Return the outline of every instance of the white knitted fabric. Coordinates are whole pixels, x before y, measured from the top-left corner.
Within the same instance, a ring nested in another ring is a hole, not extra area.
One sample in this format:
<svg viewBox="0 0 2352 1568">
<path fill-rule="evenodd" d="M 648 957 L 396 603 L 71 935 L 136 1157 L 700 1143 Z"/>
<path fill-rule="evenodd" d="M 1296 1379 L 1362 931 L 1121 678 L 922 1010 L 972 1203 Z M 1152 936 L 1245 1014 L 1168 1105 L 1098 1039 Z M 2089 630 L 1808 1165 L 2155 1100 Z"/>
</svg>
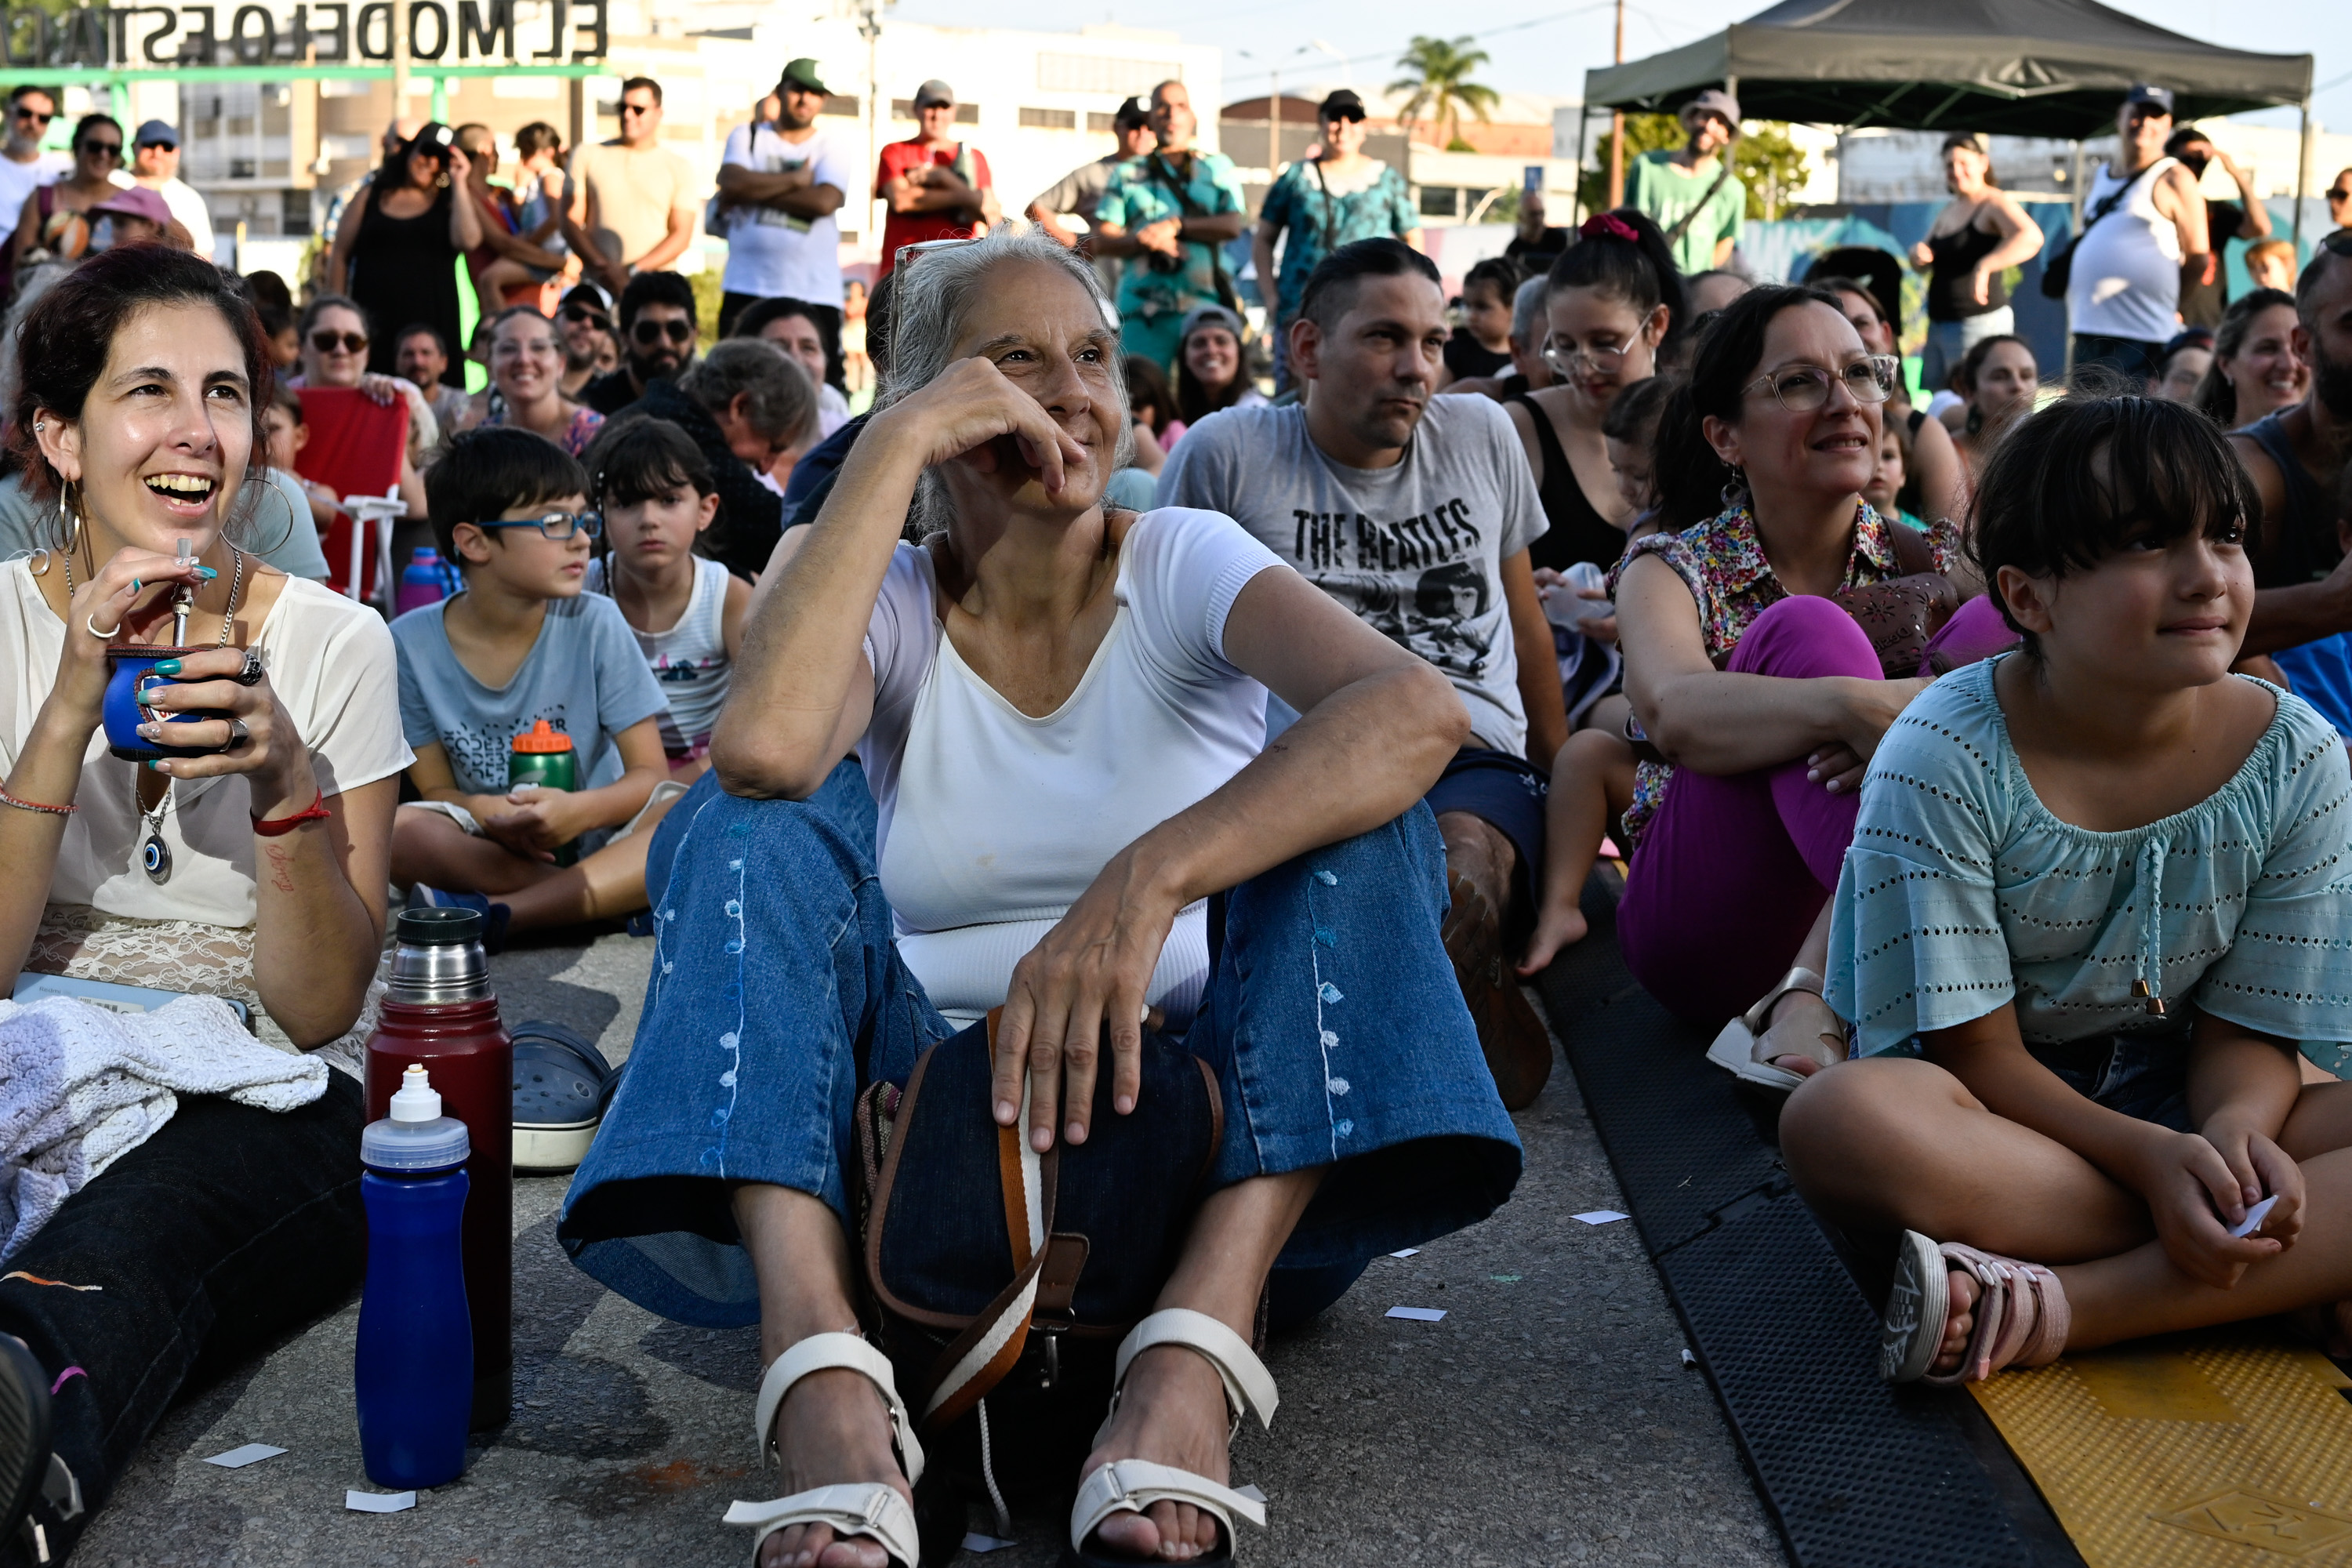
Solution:
<svg viewBox="0 0 2352 1568">
<path fill-rule="evenodd" d="M 118 1013 L 73 998 L 51 997 L 27 1005 L 0 998 L 0 1262 L 17 1252 L 71 1194 L 163 1127 L 176 1111 L 179 1094 L 226 1094 L 240 1102 L 273 1111 L 289 1110 L 315 1100 L 325 1091 L 329 1066 L 315 1057 L 278 1050 L 248 1035 L 228 1005 L 215 997 L 189 995 L 146 1014 Z"/>
</svg>

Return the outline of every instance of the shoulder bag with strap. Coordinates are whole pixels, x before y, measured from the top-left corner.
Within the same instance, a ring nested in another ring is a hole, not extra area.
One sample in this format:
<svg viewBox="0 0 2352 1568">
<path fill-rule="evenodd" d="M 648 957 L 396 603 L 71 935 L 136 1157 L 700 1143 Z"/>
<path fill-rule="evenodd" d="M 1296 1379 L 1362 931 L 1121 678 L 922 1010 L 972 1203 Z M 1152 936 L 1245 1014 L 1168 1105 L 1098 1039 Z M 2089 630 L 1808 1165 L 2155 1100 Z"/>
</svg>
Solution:
<svg viewBox="0 0 2352 1568">
<path fill-rule="evenodd" d="M 2068 292 L 2073 258 L 2076 249 L 2092 227 L 2120 207 L 2143 179 L 2151 179 L 2177 160 L 2166 156 L 2134 178 L 2124 183 L 2087 212 L 2081 230 L 2044 263 L 2039 287 L 2043 297 L 2063 300 Z"/>
<path fill-rule="evenodd" d="M 1146 159 L 1156 179 L 1167 186 L 1184 218 L 1203 218 L 1219 216 L 1207 211 L 1192 198 L 1187 182 L 1179 180 L 1160 152 L 1154 151 Z M 1211 256 L 1215 291 L 1218 301 L 1239 319 L 1244 315 L 1236 289 L 1225 268 L 1222 243 L 1193 241 L 1207 246 Z M 1154 252 L 1145 258 L 1155 271 L 1177 271 L 1182 265 L 1181 256 L 1172 259 Z M 1202 154 L 1192 153 L 1196 160 Z"/>
<path fill-rule="evenodd" d="M 1900 574 L 1877 583 L 1840 590 L 1831 597 L 1859 625 L 1878 655 L 1885 679 L 1900 679 L 1945 671 L 1927 668 L 1928 643 L 1958 610 L 1961 599 L 1957 585 L 1937 567 L 1925 534 L 1898 520 L 1880 518 Z"/>
<path fill-rule="evenodd" d="M 1015 1127 L 998 1127 L 992 1116 L 991 1047 L 1001 1010 L 922 1054 L 902 1090 L 886 1081 L 869 1086 L 856 1102 L 856 1192 L 867 1336 L 889 1355 L 930 1459 L 917 1500 L 929 1562 L 933 1519 L 951 1521 L 947 1546 L 961 1539 L 966 1501 L 1003 1510 L 1003 1500 L 1064 1497 L 1108 1407 L 1118 1342 L 1150 1310 L 1173 1268 L 1223 1137 L 1221 1089 L 1209 1067 L 1166 1035 L 1145 1031 L 1140 1093 L 1129 1115 L 1113 1113 L 1107 1049 L 1088 1140 L 1037 1154 L 1027 1143 L 1027 1105 Z"/>
<path fill-rule="evenodd" d="M 1665 245 L 1670 251 L 1678 245 L 1698 215 L 1707 207 L 1732 175 L 1733 171 L 1729 158 L 1719 158 L 1719 172 L 1699 202 L 1683 215 L 1664 235 Z"/>
</svg>

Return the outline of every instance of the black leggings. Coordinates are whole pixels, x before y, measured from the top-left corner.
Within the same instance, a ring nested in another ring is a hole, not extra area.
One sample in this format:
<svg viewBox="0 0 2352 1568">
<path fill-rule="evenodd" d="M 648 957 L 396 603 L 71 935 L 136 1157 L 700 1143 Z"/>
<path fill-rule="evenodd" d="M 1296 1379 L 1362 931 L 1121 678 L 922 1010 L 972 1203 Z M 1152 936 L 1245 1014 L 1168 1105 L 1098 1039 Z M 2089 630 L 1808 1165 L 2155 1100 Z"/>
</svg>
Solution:
<svg viewBox="0 0 2352 1568">
<path fill-rule="evenodd" d="M 184 1386 L 215 1376 L 268 1347 L 276 1338 L 343 1302 L 362 1279 L 366 1250 L 358 1142 L 365 1120 L 362 1087 L 333 1069 L 322 1098 L 293 1111 L 275 1114 L 220 1097 L 184 1097 L 166 1126 L 70 1198 L 23 1250 L 7 1261 L 0 1287 L 0 1331 L 23 1339 L 55 1384 L 53 1449 L 78 1479 L 87 1511 L 67 1522 L 44 1500 L 34 1505 L 54 1557 L 73 1542 Z"/>
</svg>

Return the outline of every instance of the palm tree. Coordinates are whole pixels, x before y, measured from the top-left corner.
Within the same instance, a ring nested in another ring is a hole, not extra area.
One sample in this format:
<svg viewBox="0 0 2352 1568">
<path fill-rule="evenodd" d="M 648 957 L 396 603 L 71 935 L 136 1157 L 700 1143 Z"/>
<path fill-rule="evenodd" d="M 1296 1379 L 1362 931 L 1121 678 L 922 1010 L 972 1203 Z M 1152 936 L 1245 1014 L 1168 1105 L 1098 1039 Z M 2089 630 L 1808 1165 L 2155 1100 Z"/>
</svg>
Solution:
<svg viewBox="0 0 2352 1568">
<path fill-rule="evenodd" d="M 1424 117 L 1449 133 L 1448 151 L 1474 151 L 1459 135 L 1459 121 L 1465 110 L 1485 123 L 1500 100 L 1494 89 L 1467 79 L 1473 71 L 1490 62 L 1486 52 L 1475 47 L 1475 36 L 1464 36 L 1448 41 L 1427 36 L 1415 36 L 1396 63 L 1400 68 L 1414 73 L 1390 84 L 1388 92 L 1407 94 L 1398 114 L 1406 122 Z"/>
</svg>

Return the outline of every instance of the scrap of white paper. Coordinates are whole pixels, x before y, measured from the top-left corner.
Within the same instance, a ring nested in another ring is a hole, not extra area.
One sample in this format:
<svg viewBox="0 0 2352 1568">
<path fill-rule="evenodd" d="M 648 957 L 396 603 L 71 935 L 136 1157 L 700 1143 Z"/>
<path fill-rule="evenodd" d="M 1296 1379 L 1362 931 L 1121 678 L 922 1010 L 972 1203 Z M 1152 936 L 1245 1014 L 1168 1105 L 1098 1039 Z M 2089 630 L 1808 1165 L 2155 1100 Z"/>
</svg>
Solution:
<svg viewBox="0 0 2352 1568">
<path fill-rule="evenodd" d="M 969 1531 L 962 1540 L 961 1546 L 963 1550 L 978 1553 L 987 1553 L 1016 1544 L 1014 1541 L 996 1537 L 978 1531 Z"/>
<path fill-rule="evenodd" d="M 205 1462 L 226 1468 L 239 1468 L 287 1452 L 285 1448 L 259 1443 L 251 1443 L 206 1458 Z"/>
<path fill-rule="evenodd" d="M 386 1494 L 365 1492 L 355 1489 L 347 1489 L 345 1505 L 348 1510 L 375 1513 L 387 1513 L 413 1509 L 416 1503 L 416 1493 L 413 1490 Z"/>
<path fill-rule="evenodd" d="M 1264 1505 L 1268 1500 L 1266 1494 L 1253 1483 L 1235 1489 L 1237 1495 Z"/>
<path fill-rule="evenodd" d="M 2250 1206 L 2246 1212 L 2245 1218 L 2238 1225 L 2231 1228 L 2230 1235 L 2236 1238 L 2242 1238 L 2252 1235 L 2263 1223 L 2278 1200 L 2275 1194 Z"/>
<path fill-rule="evenodd" d="M 1396 1306 L 1389 1310 L 1385 1315 L 1389 1318 L 1427 1322 L 1442 1321 L 1447 1313 L 1444 1310 L 1416 1307 Z"/>
<path fill-rule="evenodd" d="M 1389 1253 L 1390 1258 L 1402 1259 L 1410 1258 L 1418 1255 L 1420 1248 L 1408 1247 Z"/>
<path fill-rule="evenodd" d="M 1628 1215 L 1612 1210 L 1601 1209 L 1577 1214 L 1571 1217 L 1590 1226 L 1599 1226 L 1628 1218 Z"/>
<path fill-rule="evenodd" d="M 1696 1364 L 1696 1360 L 1690 1349 L 1685 1348 L 1680 1352 L 1680 1363 L 1688 1366 Z"/>
</svg>

